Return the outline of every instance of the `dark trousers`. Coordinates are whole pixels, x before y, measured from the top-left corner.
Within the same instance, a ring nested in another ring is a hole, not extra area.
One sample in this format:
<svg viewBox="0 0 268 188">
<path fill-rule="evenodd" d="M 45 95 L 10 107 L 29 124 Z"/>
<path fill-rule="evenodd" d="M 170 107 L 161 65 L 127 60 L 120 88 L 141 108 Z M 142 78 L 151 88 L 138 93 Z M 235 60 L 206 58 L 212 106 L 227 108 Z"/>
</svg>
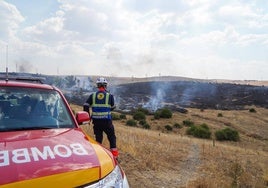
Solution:
<svg viewBox="0 0 268 188">
<path fill-rule="evenodd" d="M 93 124 L 94 124 L 93 128 L 95 136 L 96 141 L 102 144 L 103 138 L 103 131 L 106 134 L 110 144 L 110 148 L 116 148 L 116 138 L 115 134 L 114 125 L 112 124 L 112 120 L 106 119 L 93 119 Z"/>
</svg>

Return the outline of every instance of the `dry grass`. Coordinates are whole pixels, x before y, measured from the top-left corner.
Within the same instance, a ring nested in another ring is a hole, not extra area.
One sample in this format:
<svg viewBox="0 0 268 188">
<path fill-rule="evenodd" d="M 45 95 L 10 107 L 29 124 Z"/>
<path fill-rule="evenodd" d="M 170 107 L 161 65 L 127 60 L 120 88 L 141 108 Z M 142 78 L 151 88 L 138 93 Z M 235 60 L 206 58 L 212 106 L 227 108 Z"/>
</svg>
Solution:
<svg viewBox="0 0 268 188">
<path fill-rule="evenodd" d="M 151 130 L 125 126 L 127 120 L 114 121 L 116 131 L 118 147 L 120 151 L 120 155 L 119 162 L 126 172 L 131 187 L 197 187 L 201 188 L 232 187 L 268 187 L 268 110 L 254 107 L 258 113 L 249 113 L 247 110 L 243 111 L 221 111 L 209 110 L 201 111 L 197 109 L 190 109 L 188 114 L 175 113 L 172 119 L 165 119 L 155 120 L 150 116 L 147 117 L 147 121 L 151 126 Z M 234 128 L 239 131 L 242 140 L 238 142 L 217 142 L 217 141 L 192 138 L 185 135 L 185 127 L 181 129 L 175 129 L 171 132 L 166 131 L 164 126 L 168 124 L 172 126 L 176 123 L 182 124 L 182 120 L 191 119 L 196 125 L 205 123 L 214 131 L 227 126 Z M 83 125 L 83 129 L 92 136 L 92 125 Z M 76 111 L 82 108 L 72 105 L 72 108 Z M 107 138 L 105 138 L 103 145 L 108 146 Z M 219 112 L 224 116 L 218 117 Z"/>
</svg>

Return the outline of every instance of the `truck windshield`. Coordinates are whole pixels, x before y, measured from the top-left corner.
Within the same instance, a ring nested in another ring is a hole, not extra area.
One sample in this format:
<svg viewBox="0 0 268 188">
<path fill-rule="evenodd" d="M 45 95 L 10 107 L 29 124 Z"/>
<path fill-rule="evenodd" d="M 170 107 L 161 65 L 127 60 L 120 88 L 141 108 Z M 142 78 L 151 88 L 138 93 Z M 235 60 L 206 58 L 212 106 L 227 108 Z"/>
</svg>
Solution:
<svg viewBox="0 0 268 188">
<path fill-rule="evenodd" d="M 71 117 L 70 111 L 67 108 L 65 103 L 62 99 L 61 95 L 57 91 L 51 90 L 42 89 L 34 88 L 30 88 L 0 87 L 0 131 L 23 130 L 55 128 L 71 128 L 76 127 Z"/>
</svg>

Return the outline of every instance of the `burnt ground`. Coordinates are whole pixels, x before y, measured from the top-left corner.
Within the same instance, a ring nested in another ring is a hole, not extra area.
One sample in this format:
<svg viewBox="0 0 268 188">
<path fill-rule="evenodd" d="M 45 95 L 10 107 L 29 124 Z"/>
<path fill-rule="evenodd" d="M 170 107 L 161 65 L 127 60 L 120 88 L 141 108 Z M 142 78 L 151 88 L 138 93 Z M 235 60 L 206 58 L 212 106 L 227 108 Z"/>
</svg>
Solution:
<svg viewBox="0 0 268 188">
<path fill-rule="evenodd" d="M 139 79 L 129 78 L 111 77 L 108 88 L 115 97 L 117 110 L 127 111 L 135 108 L 142 107 L 154 111 L 158 109 L 158 108 L 167 107 L 173 110 L 184 112 L 185 108 L 213 109 L 224 110 L 236 110 L 245 109 L 246 106 L 256 106 L 266 108 L 268 108 L 268 82 L 260 82 L 256 84 L 257 81 L 237 81 L 236 83 L 232 82 L 219 82 L 215 80 L 198 80 L 180 77 L 166 77 Z M 56 81 L 61 79 L 61 82 L 66 82 L 66 78 L 64 79 L 58 77 L 52 76 L 23 73 L 8 73 L 16 77 L 24 76 L 29 77 L 38 77 L 45 78 L 46 82 L 53 85 L 56 84 L 63 92 L 69 102 L 79 105 L 83 105 L 89 95 L 95 88 L 94 82 L 90 83 L 92 85 L 85 88 L 80 88 L 76 85 L 71 87 L 62 83 L 60 84 Z M 79 78 L 81 83 L 88 82 L 88 77 L 84 75 L 84 81 L 81 75 Z M 5 73 L 0 73 L 2 77 L 6 75 Z M 252 85 L 247 84 L 252 82 Z"/>
<path fill-rule="evenodd" d="M 132 108 L 143 107 L 151 110 L 155 110 L 166 106 L 174 110 L 178 110 L 179 111 L 184 108 L 216 109 L 223 110 L 234 110 L 245 109 L 246 106 L 255 106 L 268 108 L 268 86 L 260 86 L 246 85 L 227 83 L 209 83 L 193 81 L 172 81 L 168 82 L 162 81 L 152 81 L 150 82 L 140 82 L 124 84 L 119 85 L 109 88 L 112 94 L 114 94 L 117 104 L 117 109 L 124 110 L 131 110 Z"/>
</svg>

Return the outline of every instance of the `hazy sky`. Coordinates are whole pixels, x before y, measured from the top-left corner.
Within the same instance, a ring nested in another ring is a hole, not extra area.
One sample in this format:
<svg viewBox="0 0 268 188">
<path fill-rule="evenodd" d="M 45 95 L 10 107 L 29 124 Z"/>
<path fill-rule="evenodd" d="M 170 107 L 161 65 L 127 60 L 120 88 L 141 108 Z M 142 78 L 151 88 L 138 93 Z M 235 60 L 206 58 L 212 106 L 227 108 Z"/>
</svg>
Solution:
<svg viewBox="0 0 268 188">
<path fill-rule="evenodd" d="M 179 76 L 208 79 L 268 80 L 268 0 L 262 0 L 0 0 L 0 71 L 4 72 L 7 65 L 10 72 L 26 72 L 46 74 L 77 75 L 94 75 L 138 77 L 165 76 Z"/>
</svg>

